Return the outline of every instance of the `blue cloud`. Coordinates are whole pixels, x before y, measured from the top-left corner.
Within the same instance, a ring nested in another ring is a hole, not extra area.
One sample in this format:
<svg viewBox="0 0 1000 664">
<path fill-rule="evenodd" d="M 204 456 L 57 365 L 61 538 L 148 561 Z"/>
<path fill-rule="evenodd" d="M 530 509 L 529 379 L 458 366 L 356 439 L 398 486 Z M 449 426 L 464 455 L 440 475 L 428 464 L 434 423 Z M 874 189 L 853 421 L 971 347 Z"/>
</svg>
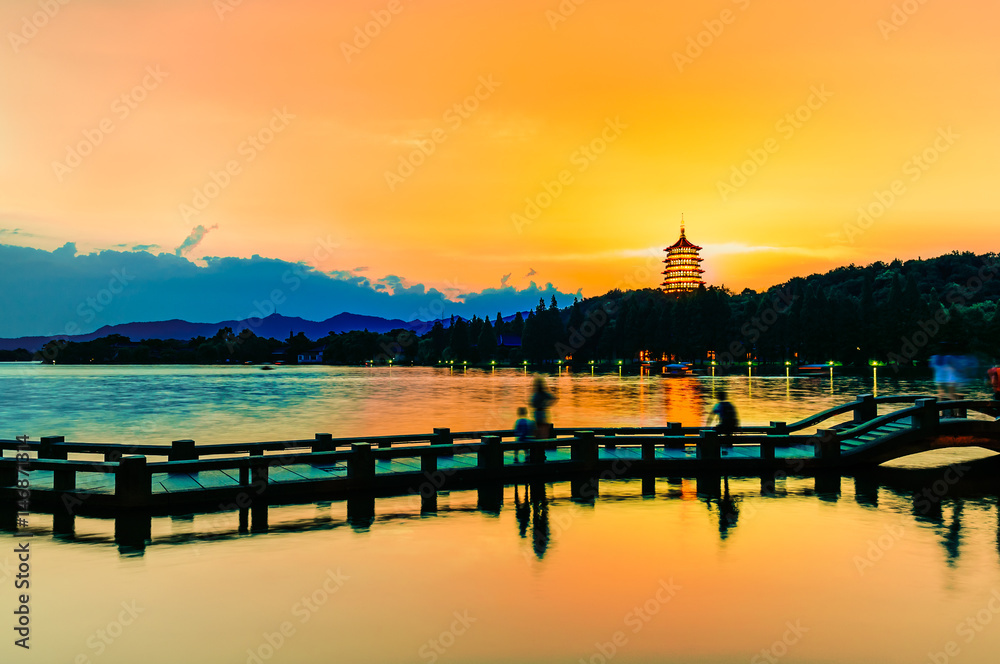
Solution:
<svg viewBox="0 0 1000 664">
<path fill-rule="evenodd" d="M 574 294 L 561 292 L 550 283 L 541 288 L 533 282 L 524 290 L 508 287 L 477 292 L 449 293 L 418 283 L 407 285 L 404 278 L 393 274 L 374 281 L 349 271 L 320 272 L 305 264 L 254 256 L 250 258 L 207 257 L 203 267 L 173 253 L 152 254 L 145 251 L 106 251 L 78 256 L 75 243 L 68 243 L 54 252 L 0 244 L 0 312 L 0 337 L 88 333 L 107 325 L 131 322 L 182 319 L 194 322 L 213 322 L 279 313 L 319 321 L 343 312 L 412 320 L 430 320 L 452 316 L 494 316 L 499 311 L 506 315 L 533 308 L 541 297 L 547 301 L 553 294 L 563 307 L 571 302 Z"/>
</svg>

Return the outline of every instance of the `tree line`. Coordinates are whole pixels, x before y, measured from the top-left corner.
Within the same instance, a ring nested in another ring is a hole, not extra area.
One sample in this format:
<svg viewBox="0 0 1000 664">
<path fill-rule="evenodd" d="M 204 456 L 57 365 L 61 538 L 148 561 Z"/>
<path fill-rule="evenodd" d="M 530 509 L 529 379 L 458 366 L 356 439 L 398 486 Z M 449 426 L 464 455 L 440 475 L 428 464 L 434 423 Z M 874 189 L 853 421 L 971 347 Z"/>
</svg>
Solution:
<svg viewBox="0 0 1000 664">
<path fill-rule="evenodd" d="M 379 333 L 366 330 L 330 334 L 314 342 L 300 333 L 282 341 L 224 327 L 213 337 L 185 341 L 148 339 L 137 343 L 116 335 L 88 342 L 52 342 L 33 356 L 37 359 L 73 363 L 158 363 L 295 362 L 300 352 L 321 348 L 325 364 L 397 363 L 431 365 L 447 362 L 475 364 L 523 364 L 632 362 L 640 357 L 731 366 L 752 361 L 766 364 L 835 362 L 862 367 L 874 361 L 901 367 L 919 365 L 941 349 L 1000 358 L 1000 258 L 995 254 L 952 253 L 937 258 L 841 267 L 826 273 L 795 278 L 760 293 L 749 289 L 736 294 L 723 287 L 707 287 L 678 296 L 651 289 L 611 292 L 560 308 L 554 296 L 525 315 L 461 318 L 433 322 L 423 329 Z"/>
</svg>

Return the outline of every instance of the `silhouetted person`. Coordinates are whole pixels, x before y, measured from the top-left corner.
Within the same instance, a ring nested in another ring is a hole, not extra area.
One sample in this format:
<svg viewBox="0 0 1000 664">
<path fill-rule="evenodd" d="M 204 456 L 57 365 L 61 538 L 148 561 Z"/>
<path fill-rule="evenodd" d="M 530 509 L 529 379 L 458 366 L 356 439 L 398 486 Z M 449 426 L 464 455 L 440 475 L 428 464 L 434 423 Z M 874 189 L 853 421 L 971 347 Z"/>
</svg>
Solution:
<svg viewBox="0 0 1000 664">
<path fill-rule="evenodd" d="M 715 430 L 722 436 L 729 438 L 734 434 L 739 425 L 738 415 L 734 406 L 727 399 L 727 392 L 720 388 L 717 392 L 718 402 L 708 416 L 707 424 L 710 426 L 717 420 Z M 730 439 L 726 444 L 728 448 L 732 448 L 732 443 Z"/>
<path fill-rule="evenodd" d="M 929 358 L 929 365 L 933 373 L 933 379 L 936 385 L 939 399 L 944 400 L 950 400 L 954 399 L 957 381 L 957 374 L 953 356 L 946 353 L 946 346 L 940 345 L 937 353 Z"/>
<path fill-rule="evenodd" d="M 527 408 L 523 407 L 519 407 L 517 411 L 518 418 L 515 423 L 514 430 L 516 441 L 523 442 L 529 439 L 533 435 L 535 428 L 534 422 L 527 418 Z M 528 453 L 527 448 L 516 447 L 515 449 L 514 462 L 519 461 L 519 456 L 522 450 L 525 452 L 526 460 Z"/>
<path fill-rule="evenodd" d="M 534 379 L 533 388 L 530 404 L 534 411 L 535 430 L 538 437 L 546 437 L 551 430 L 551 426 L 548 417 L 548 408 L 557 398 L 546 390 L 544 379 L 541 375 L 536 375 Z"/>
</svg>

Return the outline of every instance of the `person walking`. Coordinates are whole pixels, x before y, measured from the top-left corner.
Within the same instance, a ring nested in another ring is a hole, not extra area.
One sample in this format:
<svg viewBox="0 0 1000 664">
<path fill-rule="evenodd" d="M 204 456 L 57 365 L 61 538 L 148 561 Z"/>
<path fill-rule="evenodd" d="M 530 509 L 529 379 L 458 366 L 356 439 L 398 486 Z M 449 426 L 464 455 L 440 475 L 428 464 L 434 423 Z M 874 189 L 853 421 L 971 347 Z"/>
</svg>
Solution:
<svg viewBox="0 0 1000 664">
<path fill-rule="evenodd" d="M 552 402 L 556 401 L 556 397 L 547 391 L 544 379 L 541 375 L 536 375 L 534 379 L 533 388 L 533 392 L 529 403 L 534 411 L 534 416 L 536 437 L 545 438 L 551 437 L 551 432 L 552 426 L 548 418 L 548 409 Z"/>
<path fill-rule="evenodd" d="M 732 449 L 731 437 L 739 426 L 739 421 L 736 409 L 732 403 L 728 401 L 728 396 L 726 390 L 720 389 L 716 391 L 718 402 L 708 416 L 707 425 L 711 426 L 716 422 L 715 427 L 715 431 L 728 439 L 726 445 L 727 449 Z"/>
</svg>

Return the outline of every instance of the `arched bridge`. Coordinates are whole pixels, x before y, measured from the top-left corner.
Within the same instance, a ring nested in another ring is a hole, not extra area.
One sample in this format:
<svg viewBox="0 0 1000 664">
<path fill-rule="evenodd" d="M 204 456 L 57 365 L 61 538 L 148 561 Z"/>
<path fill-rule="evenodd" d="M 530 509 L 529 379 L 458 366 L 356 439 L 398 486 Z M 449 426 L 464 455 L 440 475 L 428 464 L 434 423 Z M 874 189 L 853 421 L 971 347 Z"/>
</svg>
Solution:
<svg viewBox="0 0 1000 664">
<path fill-rule="evenodd" d="M 795 422 L 742 427 L 733 436 L 721 436 L 714 430 L 671 423 L 664 427 L 622 428 L 554 428 L 545 439 L 515 441 L 512 431 L 453 432 L 443 428 L 428 434 L 343 438 L 321 433 L 308 440 L 197 445 L 192 440 L 179 440 L 167 445 L 74 443 L 53 435 L 36 441 L 0 440 L 0 530 L 16 520 L 16 508 L 27 496 L 32 510 L 50 511 L 60 518 L 87 513 L 182 513 L 194 511 L 242 511 L 274 504 L 341 498 L 366 503 L 374 495 L 411 494 L 432 505 L 439 490 L 474 487 L 493 495 L 488 488 L 529 481 L 572 481 L 575 493 L 595 495 L 601 480 L 640 476 L 653 482 L 657 476 L 711 473 L 734 475 L 772 472 L 805 473 L 870 466 L 918 452 L 949 447 L 978 447 L 1000 452 L 1000 405 L 993 401 L 943 401 L 919 395 L 878 397 L 863 395 L 853 401 Z M 880 415 L 879 407 L 896 408 Z"/>
</svg>

